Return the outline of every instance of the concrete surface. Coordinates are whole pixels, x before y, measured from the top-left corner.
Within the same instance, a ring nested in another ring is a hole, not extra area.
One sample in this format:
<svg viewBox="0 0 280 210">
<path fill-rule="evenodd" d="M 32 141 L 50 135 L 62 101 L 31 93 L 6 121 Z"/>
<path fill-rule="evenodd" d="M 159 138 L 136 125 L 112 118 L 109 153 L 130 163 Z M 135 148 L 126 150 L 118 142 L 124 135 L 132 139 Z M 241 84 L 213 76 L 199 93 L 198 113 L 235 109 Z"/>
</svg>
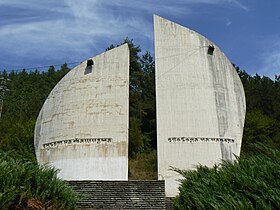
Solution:
<svg viewBox="0 0 280 210">
<path fill-rule="evenodd" d="M 178 193 L 178 180 L 182 177 L 175 172 L 168 169 L 172 166 L 181 169 L 194 169 L 196 165 L 202 164 L 203 165 L 212 166 L 222 160 L 235 161 L 235 155 L 239 156 L 241 145 L 246 107 L 243 87 L 239 77 L 231 63 L 219 48 L 206 38 L 199 34 L 175 23 L 158 16 L 154 16 L 156 79 L 157 139 L 158 167 L 158 179 L 166 181 L 166 197 L 175 197 Z"/>
<path fill-rule="evenodd" d="M 83 62 L 68 73 L 54 88 L 46 100 L 42 108 L 38 117 L 35 129 L 35 138 L 34 142 L 37 160 L 41 164 L 49 164 L 60 170 L 59 177 L 68 180 L 128 180 L 128 131 L 129 97 L 129 52 L 128 45 L 126 44 L 92 58 L 93 62 L 92 66 L 87 67 L 87 61 Z"/>
</svg>

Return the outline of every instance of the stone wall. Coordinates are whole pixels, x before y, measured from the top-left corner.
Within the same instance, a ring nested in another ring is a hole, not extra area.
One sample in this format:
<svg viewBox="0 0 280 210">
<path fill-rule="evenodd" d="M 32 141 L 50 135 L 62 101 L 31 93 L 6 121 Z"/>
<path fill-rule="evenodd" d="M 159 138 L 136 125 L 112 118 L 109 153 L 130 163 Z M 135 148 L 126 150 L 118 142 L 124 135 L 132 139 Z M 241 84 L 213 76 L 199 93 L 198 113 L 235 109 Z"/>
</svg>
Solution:
<svg viewBox="0 0 280 210">
<path fill-rule="evenodd" d="M 79 209 L 165 209 L 165 189 L 164 181 L 68 181 L 75 191 L 84 195 L 78 204 Z"/>
</svg>

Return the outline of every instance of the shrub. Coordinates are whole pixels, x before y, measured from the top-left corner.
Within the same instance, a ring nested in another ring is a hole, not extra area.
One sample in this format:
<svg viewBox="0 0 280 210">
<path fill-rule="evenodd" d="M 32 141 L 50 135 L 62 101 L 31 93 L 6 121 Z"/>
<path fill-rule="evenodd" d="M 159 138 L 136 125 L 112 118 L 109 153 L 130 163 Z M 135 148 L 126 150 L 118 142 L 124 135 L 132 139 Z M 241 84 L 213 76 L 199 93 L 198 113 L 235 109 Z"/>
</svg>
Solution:
<svg viewBox="0 0 280 210">
<path fill-rule="evenodd" d="M 53 168 L 46 166 L 40 166 L 36 164 L 10 158 L 6 153 L 0 153 L 0 209 L 49 209 L 75 209 L 78 197 L 65 182 L 57 178 L 57 171 Z"/>
<path fill-rule="evenodd" d="M 256 147 L 260 154 L 240 159 L 234 163 L 224 162 L 218 166 L 211 168 L 204 166 L 198 166 L 196 171 L 186 171 L 175 169 L 178 172 L 183 176 L 179 189 L 180 193 L 176 198 L 174 204 L 174 209 L 242 209 L 280 209 L 280 151 L 275 149 L 267 148 L 259 143 Z"/>
</svg>

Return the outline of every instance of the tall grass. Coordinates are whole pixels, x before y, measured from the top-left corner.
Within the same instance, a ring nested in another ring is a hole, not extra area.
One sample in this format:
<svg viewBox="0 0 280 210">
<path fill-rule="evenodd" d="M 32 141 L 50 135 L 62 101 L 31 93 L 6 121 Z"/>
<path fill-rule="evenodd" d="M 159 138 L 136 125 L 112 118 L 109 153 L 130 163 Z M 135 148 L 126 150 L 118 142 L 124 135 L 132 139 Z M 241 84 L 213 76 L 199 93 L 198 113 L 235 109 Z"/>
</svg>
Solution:
<svg viewBox="0 0 280 210">
<path fill-rule="evenodd" d="M 196 171 L 183 171 L 178 169 L 174 169 L 184 177 L 179 188 L 180 193 L 176 198 L 174 204 L 174 209 L 215 209 L 220 210 L 224 209 L 228 210 L 233 209 L 247 210 L 254 209 L 280 209 L 280 150 L 271 149 L 259 144 L 256 147 L 260 154 L 240 159 L 234 163 L 224 162 L 220 165 L 213 168 L 209 168 L 204 166 L 198 166 Z"/>
<path fill-rule="evenodd" d="M 129 180 L 156 180 L 157 178 L 157 157 L 156 150 L 145 150 L 147 151 L 141 153 L 137 153 L 134 157 L 130 157 L 129 160 Z"/>
<path fill-rule="evenodd" d="M 34 163 L 11 159 L 6 153 L 0 153 L 0 209 L 49 209 L 75 209 L 78 197 L 65 182 L 57 178 L 57 172 L 55 169 L 45 166 L 39 166 Z"/>
</svg>

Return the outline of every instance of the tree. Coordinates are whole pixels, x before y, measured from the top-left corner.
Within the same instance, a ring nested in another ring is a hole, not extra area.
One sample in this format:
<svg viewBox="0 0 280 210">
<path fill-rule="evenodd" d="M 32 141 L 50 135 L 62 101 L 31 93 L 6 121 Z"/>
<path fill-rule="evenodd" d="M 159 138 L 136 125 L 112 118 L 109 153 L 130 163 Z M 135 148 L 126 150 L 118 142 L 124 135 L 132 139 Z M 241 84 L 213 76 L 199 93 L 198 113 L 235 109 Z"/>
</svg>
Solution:
<svg viewBox="0 0 280 210">
<path fill-rule="evenodd" d="M 254 152 L 250 145 L 255 142 L 260 142 L 264 143 L 273 147 L 280 148 L 280 81 L 279 76 L 275 76 L 275 80 L 274 81 L 268 77 L 263 76 L 263 77 L 257 74 L 253 76 L 249 75 L 245 71 L 234 65 L 240 77 L 244 87 L 246 98 L 246 116 L 244 130 L 242 149 L 242 154 L 250 153 Z"/>
<path fill-rule="evenodd" d="M 255 148 L 251 146 L 255 143 L 262 143 L 268 145 L 272 145 L 273 143 L 272 137 L 274 125 L 275 125 L 275 120 L 266 115 L 262 113 L 262 111 L 258 109 L 254 109 L 247 112 L 246 116 L 246 120 L 245 122 L 243 140 L 242 149 L 242 153 L 253 153 Z"/>
<path fill-rule="evenodd" d="M 27 72 L 24 69 L 20 72 L 15 72 L 13 71 L 8 74 L 6 71 L 0 72 L 0 77 L 4 76 L 10 80 L 6 83 L 10 91 L 5 94 L 3 109 L 0 121 L 0 150 L 5 151 L 10 151 L 10 155 L 16 158 L 21 158 L 28 159 L 31 161 L 35 161 L 34 148 L 33 144 L 34 128 L 37 117 L 42 106 L 49 93 L 57 83 L 69 70 L 67 64 L 63 64 L 60 70 L 56 70 L 52 65 L 47 72 L 40 72 L 36 70 L 33 72 Z"/>
</svg>

